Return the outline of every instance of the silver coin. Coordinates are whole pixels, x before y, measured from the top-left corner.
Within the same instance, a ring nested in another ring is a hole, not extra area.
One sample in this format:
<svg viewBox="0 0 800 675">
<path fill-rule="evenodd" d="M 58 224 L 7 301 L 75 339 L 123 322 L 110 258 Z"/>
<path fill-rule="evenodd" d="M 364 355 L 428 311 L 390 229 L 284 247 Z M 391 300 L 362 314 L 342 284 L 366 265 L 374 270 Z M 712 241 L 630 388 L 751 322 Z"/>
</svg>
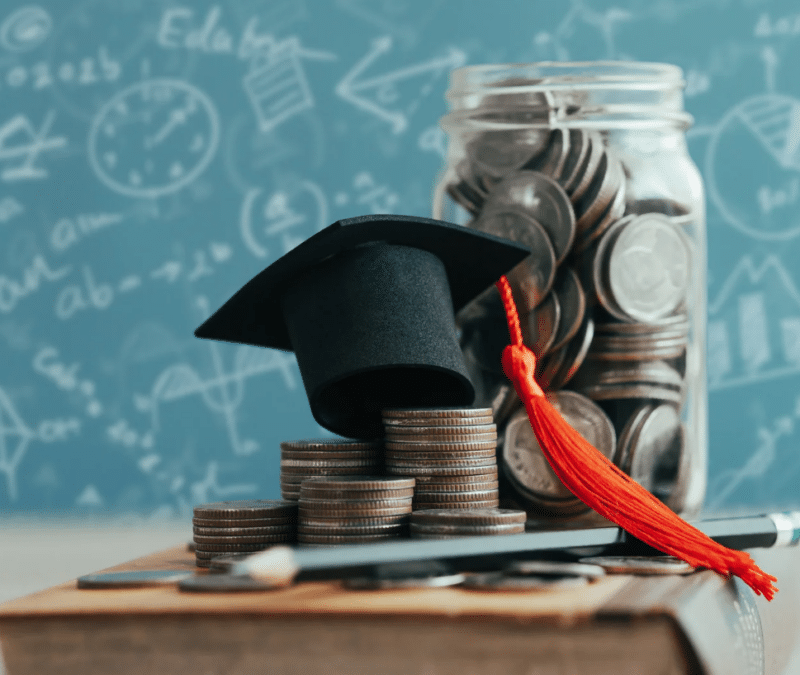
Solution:
<svg viewBox="0 0 800 675">
<path fill-rule="evenodd" d="M 484 212 L 472 223 L 472 227 L 480 231 L 506 238 L 526 246 L 531 250 L 531 254 L 506 274 L 514 292 L 519 311 L 526 312 L 539 305 L 551 288 L 555 276 L 556 264 L 555 252 L 548 236 L 541 224 L 522 211 L 509 209 L 501 211 L 496 210 L 489 213 Z"/>
<path fill-rule="evenodd" d="M 561 316 L 557 331 L 550 350 L 556 350 L 563 346 L 577 333 L 583 322 L 586 308 L 586 298 L 578 277 L 574 270 L 569 267 L 562 267 L 555 279 L 552 292 L 558 297 L 558 302 L 561 308 Z"/>
<path fill-rule="evenodd" d="M 586 170 L 589 157 L 591 135 L 589 131 L 584 129 L 570 129 L 570 146 L 569 153 L 566 159 L 563 167 L 561 176 L 558 180 L 568 194 L 573 192 L 579 182 L 581 177 Z"/>
<path fill-rule="evenodd" d="M 219 519 L 234 520 L 240 520 L 248 518 L 259 518 L 292 517 L 296 516 L 296 505 L 291 503 L 279 500 L 242 500 L 215 502 L 194 506 L 194 517 L 209 520 Z"/>
<path fill-rule="evenodd" d="M 438 588 L 459 585 L 465 580 L 465 574 L 450 574 L 446 575 L 417 577 L 413 576 L 402 578 L 358 577 L 344 579 L 342 583 L 344 587 L 350 590 L 390 590 L 432 588 Z"/>
<path fill-rule="evenodd" d="M 193 571 L 181 570 L 150 569 L 152 570 L 140 570 L 100 573 L 82 576 L 77 579 L 77 588 L 84 589 L 139 588 L 174 584 L 193 575 Z"/>
<path fill-rule="evenodd" d="M 306 487 L 311 490 L 319 488 L 324 489 L 368 491 L 372 490 L 413 489 L 415 485 L 414 478 L 405 478 L 385 476 L 346 476 L 342 477 L 327 477 L 309 478 Z"/>
<path fill-rule="evenodd" d="M 479 476 L 457 476 L 453 477 L 429 476 L 419 478 L 415 494 L 424 494 L 434 492 L 465 492 L 497 489 L 499 484 L 496 478 L 487 480 Z"/>
<path fill-rule="evenodd" d="M 401 436 L 431 435 L 433 436 L 468 435 L 473 433 L 482 434 L 496 432 L 496 426 L 493 422 L 476 424 L 450 425 L 443 426 L 430 424 L 426 425 L 414 425 L 390 426 L 386 429 L 386 433 Z"/>
<path fill-rule="evenodd" d="M 671 405 L 658 405 L 650 412 L 640 427 L 631 449 L 630 466 L 628 473 L 632 479 L 648 490 L 652 490 L 655 478 L 655 468 L 665 457 L 679 452 L 678 444 L 682 443 L 681 423 L 677 408 Z"/>
<path fill-rule="evenodd" d="M 336 510 L 345 510 L 353 512 L 368 511 L 376 509 L 404 509 L 410 506 L 411 501 L 411 497 L 395 499 L 358 500 L 330 499 L 325 499 L 314 497 L 308 497 L 303 493 L 298 505 L 300 510 L 318 509 L 325 510 L 329 509 Z"/>
<path fill-rule="evenodd" d="M 574 248 L 574 253 L 579 254 L 592 247 L 605 232 L 623 217 L 625 210 L 625 201 L 626 193 L 624 181 L 619 187 L 616 194 L 607 208 L 587 231 L 585 231 L 577 242 Z"/>
<path fill-rule="evenodd" d="M 533 159 L 546 151 L 550 144 L 551 131 L 530 129 L 506 130 L 485 132 L 466 144 L 466 151 L 474 171 L 477 175 L 496 181 L 515 171 L 519 170 Z"/>
<path fill-rule="evenodd" d="M 566 186 L 566 190 L 574 206 L 582 199 L 596 178 L 601 163 L 606 153 L 605 148 L 605 144 L 599 133 L 590 133 L 588 139 L 588 146 L 585 161 L 580 170 L 578 175 L 572 180 L 572 185 Z"/>
<path fill-rule="evenodd" d="M 322 528 L 327 530 L 331 528 L 362 528 L 366 529 L 386 527 L 391 530 L 395 527 L 408 523 L 409 513 L 403 513 L 390 516 L 373 516 L 360 514 L 350 515 L 331 516 L 327 514 L 310 515 L 304 518 L 298 528 Z"/>
<path fill-rule="evenodd" d="M 310 469 L 323 468 L 351 468 L 360 469 L 378 466 L 379 462 L 374 459 L 349 459 L 333 458 L 321 460 L 317 459 L 294 459 L 282 458 L 280 461 L 280 468 Z"/>
<path fill-rule="evenodd" d="M 225 571 L 229 571 L 237 564 L 248 558 L 253 554 L 241 553 L 233 553 L 231 554 L 222 554 L 212 558 L 207 561 L 196 561 L 205 563 L 210 570 Z"/>
<path fill-rule="evenodd" d="M 639 216 L 620 231 L 609 252 L 608 289 L 613 296 L 615 304 L 624 312 L 624 317 L 643 322 L 653 322 L 673 314 L 686 299 L 690 282 L 691 266 L 691 249 L 682 231 L 663 216 L 651 215 Z"/>
<path fill-rule="evenodd" d="M 399 408 L 385 409 L 381 411 L 382 416 L 385 422 L 390 419 L 416 420 L 418 421 L 422 420 L 424 424 L 446 424 L 446 422 L 438 420 L 469 418 L 477 417 L 484 418 L 491 418 L 492 412 L 491 408 L 457 408 Z"/>
<path fill-rule="evenodd" d="M 606 323 L 597 323 L 596 328 L 598 334 L 623 335 L 627 334 L 640 335 L 651 335 L 670 334 L 687 335 L 689 331 L 689 320 L 687 314 L 678 314 L 665 318 L 657 322 L 649 323 L 627 322 L 621 321 Z"/>
<path fill-rule="evenodd" d="M 499 507 L 499 496 L 483 500 L 475 500 L 467 502 L 456 501 L 446 502 L 425 500 L 423 495 L 419 500 L 414 500 L 414 510 L 425 510 L 446 508 L 450 510 L 455 509 L 465 510 L 479 508 L 495 508 Z"/>
<path fill-rule="evenodd" d="M 403 451 L 412 452 L 426 449 L 430 452 L 445 452 L 450 451 L 463 452 L 493 449 L 496 445 L 496 439 L 455 441 L 449 442 L 445 440 L 429 440 L 425 439 L 413 440 L 400 439 L 398 438 L 386 442 L 386 447 L 387 451 Z"/>
<path fill-rule="evenodd" d="M 198 518 L 192 518 L 192 523 L 194 527 L 210 528 L 226 528 L 230 527 L 237 528 L 265 527 L 292 525 L 297 521 L 296 506 L 293 514 L 289 516 L 283 516 L 272 518 L 255 518 L 233 519 L 211 518 L 212 519 Z"/>
<path fill-rule="evenodd" d="M 405 450 L 401 451 L 389 450 L 386 451 L 386 461 L 401 461 L 409 459 L 415 461 L 428 461 L 432 460 L 449 461 L 456 461 L 466 459 L 482 459 L 493 458 L 496 452 L 495 448 L 461 451 L 435 451 L 431 452 L 421 448 L 417 450 Z"/>
<path fill-rule="evenodd" d="M 396 534 L 402 532 L 407 529 L 407 523 L 403 521 L 383 523 L 376 523 L 371 525 L 335 524 L 327 523 L 324 525 L 309 525 L 305 523 L 300 524 L 298 530 L 298 536 L 307 534 L 316 535 L 332 534 L 358 536 L 373 534 Z"/>
<path fill-rule="evenodd" d="M 183 580 L 178 585 L 179 590 L 184 592 L 213 593 L 256 592 L 270 591 L 285 587 L 285 584 L 271 584 L 264 581 L 258 581 L 248 576 L 237 576 L 226 574 L 196 575 Z"/>
<path fill-rule="evenodd" d="M 494 421 L 491 411 L 489 415 L 457 418 L 436 418 L 435 423 L 435 428 L 448 428 L 466 426 L 474 426 L 493 425 Z M 434 424 L 429 417 L 424 422 L 416 418 L 383 418 L 384 425 L 386 430 L 396 430 L 407 426 L 412 427 L 424 426 L 427 424 Z"/>
<path fill-rule="evenodd" d="M 619 435 L 619 439 L 617 445 L 617 450 L 613 461 L 624 473 L 629 473 L 630 469 L 630 460 L 634 441 L 637 437 L 642 424 L 653 409 L 653 405 L 650 402 L 639 405 L 628 415 L 620 415 L 620 419 L 626 419 L 625 425 Z"/>
<path fill-rule="evenodd" d="M 570 200 L 563 188 L 553 179 L 541 172 L 524 170 L 511 174 L 493 186 L 484 208 L 484 213 L 500 210 L 519 208 L 534 218 L 543 228 L 550 238 L 555 253 L 557 265 L 562 263 L 570 249 L 575 235 L 575 216 Z"/>
<path fill-rule="evenodd" d="M 677 574 L 686 574 L 694 572 L 694 568 L 683 560 L 670 556 L 635 557 L 631 556 L 599 556 L 579 559 L 581 563 L 603 566 L 607 573 L 620 574 L 654 575 Z"/>
<path fill-rule="evenodd" d="M 340 461 L 353 461 L 360 460 L 374 463 L 379 460 L 382 447 L 377 450 L 361 451 L 339 451 L 335 450 L 325 451 L 319 451 L 315 450 L 307 451 L 299 451 L 285 450 L 281 452 L 281 460 L 309 461 L 321 461 L 325 462 Z"/>
<path fill-rule="evenodd" d="M 461 468 L 493 466 L 496 461 L 495 454 L 493 453 L 487 456 L 471 457 L 441 457 L 433 459 L 415 456 L 413 452 L 404 452 L 401 456 L 387 457 L 386 466 L 395 468 L 404 467 Z"/>
<path fill-rule="evenodd" d="M 412 518 L 409 528 L 410 533 L 412 537 L 416 534 L 433 534 L 462 535 L 466 536 L 496 534 L 510 534 L 521 533 L 525 531 L 525 523 L 481 525 L 465 525 L 461 524 L 453 525 L 429 524 L 415 523 Z M 466 509 L 457 511 L 460 513 L 466 512 Z"/>
<path fill-rule="evenodd" d="M 544 576 L 524 576 L 508 575 L 501 572 L 486 573 L 471 575 L 463 582 L 462 587 L 467 589 L 484 591 L 503 592 L 515 591 L 520 592 L 539 592 L 580 588 L 588 584 L 589 580 L 585 577 L 571 576 L 560 577 Z"/>
<path fill-rule="evenodd" d="M 333 489 L 329 490 L 323 489 L 313 488 L 304 482 L 301 486 L 300 493 L 305 499 L 342 500 L 358 500 L 362 501 L 367 500 L 401 499 L 414 497 L 414 489 L 358 491 L 338 490 Z"/>
<path fill-rule="evenodd" d="M 447 509 L 432 509 L 415 511 L 411 517 L 411 523 L 439 525 L 451 525 L 455 524 L 472 525 L 517 524 L 524 524 L 528 515 L 523 511 L 515 509 L 502 509 L 490 508 L 488 509 L 474 509 L 467 511 L 454 512 Z"/>
<path fill-rule="evenodd" d="M 205 527 L 193 526 L 193 535 L 206 536 L 256 536 L 282 534 L 293 531 L 296 527 L 296 522 L 290 524 L 273 526 L 259 527 Z"/>
<path fill-rule="evenodd" d="M 518 560 L 507 566 L 503 571 L 506 575 L 533 576 L 581 576 L 590 579 L 595 579 L 605 576 L 605 570 L 602 566 L 582 563 L 542 560 Z"/>
<path fill-rule="evenodd" d="M 549 378 L 549 389 L 560 389 L 574 377 L 583 364 L 593 343 L 594 335 L 594 322 L 587 317 L 576 335 L 563 347 L 553 354 L 563 353 L 563 359 L 559 360 L 557 369 Z"/>
<path fill-rule="evenodd" d="M 586 192 L 575 204 L 576 218 L 576 241 L 581 241 L 584 237 L 588 237 L 615 201 L 620 199 L 620 191 L 622 201 L 616 212 L 617 216 L 621 216 L 624 210 L 624 173 L 618 160 L 606 152 L 601 159 L 595 179 Z"/>
<path fill-rule="evenodd" d="M 553 129 L 550 136 L 547 150 L 538 156 L 531 159 L 523 168 L 541 172 L 553 178 L 558 181 L 563 178 L 564 171 L 570 151 L 570 146 L 571 140 L 569 130 L 561 128 Z"/>
<path fill-rule="evenodd" d="M 324 438 L 322 439 L 307 439 L 291 441 L 284 441 L 280 443 L 281 451 L 300 451 L 321 450 L 319 451 L 336 450 L 343 451 L 347 450 L 362 451 L 379 451 L 381 446 L 380 441 L 367 441 L 347 439 Z"/>
<path fill-rule="evenodd" d="M 481 432 L 474 431 L 466 433 L 436 433 L 426 432 L 414 434 L 403 433 L 399 434 L 386 432 L 387 443 L 403 443 L 424 446 L 430 443 L 446 443 L 450 444 L 495 441 L 497 437 L 496 430 Z"/>
<path fill-rule="evenodd" d="M 531 349 L 537 357 L 541 357 L 552 349 L 561 317 L 561 309 L 557 295 L 552 289 L 538 307 L 526 313 L 521 314 L 520 318 L 523 340 L 524 344 Z"/>
<path fill-rule="evenodd" d="M 577 499 L 561 482 L 547 460 L 533 432 L 526 410 L 520 410 L 510 421 L 506 429 L 502 457 L 504 467 L 530 492 L 545 499 L 572 500 Z M 613 425 L 607 415 L 595 404 L 585 397 L 572 391 L 549 392 L 546 397 L 576 431 L 611 461 L 616 449 L 616 439 Z"/>
<path fill-rule="evenodd" d="M 626 384 L 654 384 L 674 388 L 679 391 L 684 385 L 684 380 L 676 370 L 664 361 L 656 360 L 648 361 L 593 362 L 590 370 L 576 377 L 573 386 L 578 389 L 585 384 L 603 385 Z"/>
<path fill-rule="evenodd" d="M 583 387 L 579 389 L 581 393 L 595 401 L 603 401 L 623 399 L 644 399 L 671 403 L 679 405 L 683 402 L 683 393 L 672 388 L 646 384 L 625 384 L 623 385 L 599 385 Z"/>
<path fill-rule="evenodd" d="M 268 544 L 291 541 L 295 538 L 296 528 L 291 529 L 279 534 L 245 535 L 232 536 L 220 535 L 206 535 L 194 534 L 195 547 L 203 547 L 207 544 L 227 545 L 228 544 Z"/>
</svg>

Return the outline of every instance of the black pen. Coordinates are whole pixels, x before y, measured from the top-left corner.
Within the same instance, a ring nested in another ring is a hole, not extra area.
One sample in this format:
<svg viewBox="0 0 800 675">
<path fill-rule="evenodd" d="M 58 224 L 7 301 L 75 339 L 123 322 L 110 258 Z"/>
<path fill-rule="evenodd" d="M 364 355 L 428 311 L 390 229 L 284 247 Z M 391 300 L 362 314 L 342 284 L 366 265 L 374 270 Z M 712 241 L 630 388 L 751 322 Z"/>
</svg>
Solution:
<svg viewBox="0 0 800 675">
<path fill-rule="evenodd" d="M 467 537 L 442 540 L 401 540 L 318 549 L 278 546 L 255 554 L 235 565 L 230 572 L 235 575 L 245 575 L 274 585 L 289 584 L 298 574 L 319 573 L 347 575 L 355 570 L 381 565 L 438 561 L 457 567 L 466 565 L 471 569 L 496 566 L 499 559 L 526 555 L 540 551 L 552 551 L 611 546 L 622 548 L 635 540 L 619 527 L 596 527 L 592 528 L 532 532 L 484 537 Z M 691 523 L 717 542 L 735 549 L 797 545 L 800 540 L 800 511 L 752 516 L 701 520 Z"/>
</svg>

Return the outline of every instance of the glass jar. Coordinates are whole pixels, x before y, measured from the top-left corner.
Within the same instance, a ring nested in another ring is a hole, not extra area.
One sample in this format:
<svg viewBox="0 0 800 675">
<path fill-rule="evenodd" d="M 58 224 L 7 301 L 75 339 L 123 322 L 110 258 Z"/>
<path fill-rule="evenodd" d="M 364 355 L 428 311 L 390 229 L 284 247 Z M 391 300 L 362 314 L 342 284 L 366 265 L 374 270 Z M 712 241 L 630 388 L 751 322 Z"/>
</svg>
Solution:
<svg viewBox="0 0 800 675">
<path fill-rule="evenodd" d="M 648 63 L 600 62 L 518 64 L 471 66 L 453 71 L 447 96 L 451 110 L 441 121 L 449 139 L 447 163 L 435 190 L 433 217 L 520 241 L 531 247 L 531 256 L 509 273 L 526 343 L 538 357 L 537 378 L 567 420 L 613 462 L 682 516 L 691 517 L 699 513 L 705 495 L 707 466 L 707 399 L 704 358 L 706 314 L 706 241 L 703 181 L 687 150 L 685 132 L 693 119 L 683 110 L 683 77 L 679 67 Z M 477 392 L 476 405 L 493 407 L 498 430 L 502 501 L 525 508 L 533 519 L 574 518 L 588 511 L 559 481 L 539 449 L 523 409 L 500 367 L 500 354 L 509 340 L 498 292 L 492 287 L 457 315 L 461 343 Z"/>
</svg>

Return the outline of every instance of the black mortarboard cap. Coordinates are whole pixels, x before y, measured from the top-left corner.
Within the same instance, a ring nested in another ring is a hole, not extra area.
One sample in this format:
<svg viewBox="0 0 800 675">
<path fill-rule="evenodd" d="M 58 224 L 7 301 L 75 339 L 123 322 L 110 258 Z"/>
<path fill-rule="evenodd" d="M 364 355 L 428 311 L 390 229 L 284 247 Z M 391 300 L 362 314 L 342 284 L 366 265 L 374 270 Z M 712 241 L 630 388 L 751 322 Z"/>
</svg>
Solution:
<svg viewBox="0 0 800 675">
<path fill-rule="evenodd" d="M 295 351 L 313 416 L 324 427 L 345 437 L 372 438 L 382 436 L 381 410 L 388 407 L 432 407 L 469 406 L 475 395 L 457 338 L 453 314 L 531 253 L 528 247 L 464 227 L 425 218 L 394 215 L 373 215 L 341 220 L 316 233 L 252 278 L 194 332 L 197 337 Z"/>
</svg>

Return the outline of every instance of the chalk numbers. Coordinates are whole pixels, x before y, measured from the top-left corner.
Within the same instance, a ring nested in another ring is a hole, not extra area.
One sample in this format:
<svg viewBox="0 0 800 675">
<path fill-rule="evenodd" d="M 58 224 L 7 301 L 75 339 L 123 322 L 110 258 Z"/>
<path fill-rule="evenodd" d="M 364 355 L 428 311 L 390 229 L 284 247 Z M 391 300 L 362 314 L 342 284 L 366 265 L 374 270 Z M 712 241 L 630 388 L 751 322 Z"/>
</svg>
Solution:
<svg viewBox="0 0 800 675">
<path fill-rule="evenodd" d="M 120 92 L 102 107 L 93 121 L 89 136 L 89 153 L 92 166 L 101 181 L 116 192 L 133 197 L 155 197 L 175 192 L 191 182 L 207 167 L 218 145 L 219 125 L 216 110 L 208 97 L 193 85 L 177 79 L 153 79 L 138 83 Z"/>
</svg>

